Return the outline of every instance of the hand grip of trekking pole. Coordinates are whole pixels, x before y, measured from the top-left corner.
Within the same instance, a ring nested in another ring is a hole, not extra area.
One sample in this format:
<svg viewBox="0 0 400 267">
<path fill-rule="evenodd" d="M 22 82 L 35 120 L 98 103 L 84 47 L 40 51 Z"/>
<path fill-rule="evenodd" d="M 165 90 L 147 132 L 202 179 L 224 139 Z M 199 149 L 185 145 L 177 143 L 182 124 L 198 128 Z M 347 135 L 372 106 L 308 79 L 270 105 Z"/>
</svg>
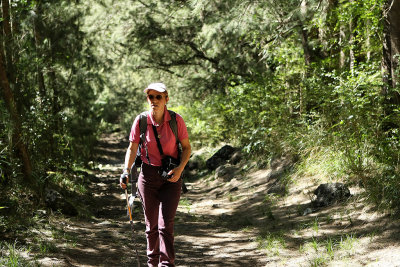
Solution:
<svg viewBox="0 0 400 267">
<path fill-rule="evenodd" d="M 126 185 L 127 185 L 128 179 L 129 174 L 124 172 L 125 173 L 121 174 L 120 179 L 120 183 L 122 183 Z"/>
</svg>

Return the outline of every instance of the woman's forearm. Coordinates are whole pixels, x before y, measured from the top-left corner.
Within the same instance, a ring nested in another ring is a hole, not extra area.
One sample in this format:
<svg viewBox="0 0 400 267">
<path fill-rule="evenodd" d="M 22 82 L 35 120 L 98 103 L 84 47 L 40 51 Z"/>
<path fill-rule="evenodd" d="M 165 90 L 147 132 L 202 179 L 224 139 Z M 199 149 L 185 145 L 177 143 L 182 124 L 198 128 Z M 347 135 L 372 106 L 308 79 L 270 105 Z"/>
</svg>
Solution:
<svg viewBox="0 0 400 267">
<path fill-rule="evenodd" d="M 191 152 L 191 146 L 188 139 L 185 139 L 181 141 L 182 149 L 181 159 L 180 166 L 178 167 L 184 168 L 188 162 L 190 158 Z"/>
<path fill-rule="evenodd" d="M 130 170 L 136 157 L 138 146 L 138 144 L 136 143 L 131 142 L 126 152 L 125 158 L 124 169 L 125 171 L 126 169 L 129 173 L 130 171 Z"/>
</svg>

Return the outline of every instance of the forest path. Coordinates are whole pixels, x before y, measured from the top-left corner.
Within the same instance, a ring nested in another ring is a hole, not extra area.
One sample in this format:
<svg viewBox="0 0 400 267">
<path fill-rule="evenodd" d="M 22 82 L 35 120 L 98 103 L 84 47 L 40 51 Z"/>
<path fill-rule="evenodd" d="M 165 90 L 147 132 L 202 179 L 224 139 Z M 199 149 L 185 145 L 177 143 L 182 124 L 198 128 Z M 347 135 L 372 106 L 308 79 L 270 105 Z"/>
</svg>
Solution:
<svg viewBox="0 0 400 267">
<path fill-rule="evenodd" d="M 256 164 L 244 161 L 242 165 L 236 167 L 242 171 L 226 180 L 215 178 L 214 174 L 206 171 L 194 182 L 186 182 L 190 192 L 182 195 L 175 220 L 175 232 L 176 266 L 348 266 L 400 266 L 400 222 L 396 218 L 377 210 L 373 207 L 366 205 L 359 188 L 351 188 L 352 197 L 346 202 L 318 209 L 311 209 L 310 196 L 319 184 L 315 177 L 292 177 L 290 160 L 281 159 L 271 165 L 271 169 L 258 169 Z M 124 192 L 119 188 L 118 179 L 122 168 L 125 152 L 128 145 L 126 138 L 119 134 L 103 135 L 97 150 L 98 158 L 96 163 L 95 178 L 89 185 L 92 216 L 90 218 L 56 217 L 51 225 L 57 225 L 57 229 L 53 230 L 53 237 L 61 239 L 55 253 L 50 253 L 51 257 L 43 258 L 39 262 L 44 266 L 136 266 L 135 246 L 139 251 L 141 266 L 146 266 L 146 247 L 144 218 L 140 202 L 136 199 L 133 217 L 134 221 L 136 246 L 132 243 L 132 234 L 126 211 L 126 202 Z M 289 188 L 285 186 L 286 179 L 297 179 L 291 182 Z"/>
<path fill-rule="evenodd" d="M 62 228 L 63 237 L 70 240 L 69 244 L 62 247 L 58 253 L 53 254 L 51 258 L 40 259 L 42 266 L 136 266 L 135 246 L 132 242 L 132 234 L 130 224 L 127 216 L 125 195 L 117 183 L 123 164 L 124 157 L 128 144 L 125 138 L 117 134 L 103 136 L 97 150 L 98 156 L 97 163 L 99 168 L 95 171 L 96 181 L 89 185 L 92 198 L 92 211 L 94 215 L 90 219 L 78 218 L 62 218 L 59 223 Z M 182 195 L 175 222 L 176 266 L 265 266 L 260 263 L 262 252 L 257 249 L 257 243 L 250 237 L 248 232 L 230 228 L 224 220 L 225 209 L 219 209 L 219 204 L 214 205 L 218 213 L 211 214 L 209 209 L 201 209 L 210 205 L 209 196 L 194 184 L 188 183 L 189 192 Z M 140 202 L 136 199 L 133 217 L 134 221 L 136 247 L 139 253 L 141 266 L 146 266 L 146 247 L 144 217 Z M 194 206 L 203 207 L 194 212 Z"/>
<path fill-rule="evenodd" d="M 45 258 L 39 261 L 44 266 L 136 266 L 136 261 L 133 252 L 135 247 L 132 243 L 132 233 L 126 209 L 126 203 L 124 191 L 120 189 L 118 183 L 121 170 L 127 145 L 118 135 L 104 135 L 100 141 L 96 151 L 97 155 L 97 167 L 94 172 L 95 177 L 89 185 L 88 191 L 91 198 L 85 201 L 90 205 L 90 218 L 83 218 L 67 217 L 57 218 L 51 223 L 58 226 L 58 232 L 62 233 L 61 240 L 62 246 L 58 245 L 57 253 L 52 253 L 50 257 Z M 137 243 L 137 248 L 141 255 L 141 265 L 145 266 L 145 245 L 143 217 L 141 210 L 136 202 L 136 208 L 134 216 L 135 230 L 136 228 L 135 239 Z"/>
</svg>

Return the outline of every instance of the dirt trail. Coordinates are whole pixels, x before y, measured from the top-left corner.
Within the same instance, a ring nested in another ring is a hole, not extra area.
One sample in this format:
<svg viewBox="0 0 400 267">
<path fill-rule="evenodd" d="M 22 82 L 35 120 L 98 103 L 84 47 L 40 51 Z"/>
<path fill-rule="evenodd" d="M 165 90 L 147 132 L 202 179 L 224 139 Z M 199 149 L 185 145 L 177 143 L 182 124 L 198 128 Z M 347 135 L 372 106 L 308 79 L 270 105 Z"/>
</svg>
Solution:
<svg viewBox="0 0 400 267">
<path fill-rule="evenodd" d="M 189 193 L 183 195 L 177 213 L 175 226 L 176 266 L 400 266 L 399 222 L 365 205 L 358 193 L 352 189 L 353 196 L 348 202 L 323 209 L 313 211 L 309 214 L 304 214 L 310 203 L 309 195 L 318 185 L 306 178 L 303 182 L 298 181 L 291 185 L 288 194 L 284 197 L 276 197 L 284 187 L 279 182 L 284 180 L 286 164 L 284 160 L 273 169 L 256 170 L 251 168 L 245 173 L 236 175 L 233 179 L 224 182 L 209 174 L 192 183 L 188 183 Z M 133 252 L 134 246 L 131 241 L 131 231 L 125 208 L 125 197 L 117 183 L 126 149 L 128 145 L 120 135 L 115 134 L 103 137 L 98 150 L 98 157 L 99 168 L 96 172 L 96 181 L 91 184 L 93 217 L 89 219 L 66 218 L 60 219 L 59 224 L 63 231 L 63 237 L 71 241 L 69 245 L 59 246 L 57 252 L 39 262 L 44 266 L 136 266 L 136 259 Z M 146 266 L 144 228 L 144 219 L 140 204 L 137 200 L 134 214 L 135 236 L 142 266 Z"/>
<path fill-rule="evenodd" d="M 98 163 L 98 168 L 95 172 L 96 177 L 93 182 L 89 185 L 89 190 L 92 196 L 89 202 L 91 202 L 90 209 L 93 215 L 90 219 L 84 218 L 61 218 L 58 223 L 62 228 L 63 238 L 69 240 L 69 245 L 59 246 L 57 252 L 50 257 L 45 258 L 39 261 L 44 266 L 132 266 L 133 261 L 132 252 L 134 247 L 131 241 L 131 230 L 126 211 L 126 204 L 124 192 L 119 187 L 117 183 L 127 145 L 121 139 L 114 136 L 105 136 L 100 142 L 97 153 L 99 154 Z M 145 260 L 143 252 L 145 249 L 145 239 L 143 233 L 144 226 L 142 222 L 142 214 L 137 202 L 136 204 L 135 217 L 135 221 L 137 249 L 141 252 L 141 261 L 144 267 Z"/>
<path fill-rule="evenodd" d="M 59 248 L 58 252 L 39 261 L 44 266 L 136 266 L 136 259 L 133 252 L 134 246 L 131 241 L 131 231 L 125 208 L 125 195 L 118 185 L 117 180 L 120 173 L 125 152 L 128 144 L 118 135 L 112 135 L 103 137 L 98 149 L 99 156 L 98 160 L 99 168 L 96 172 L 97 182 L 91 184 L 90 189 L 92 194 L 93 210 L 94 216 L 90 219 L 65 218 L 60 221 L 65 236 L 70 237 L 72 245 Z M 192 207 L 199 201 L 205 201 L 208 197 L 201 189 L 188 182 L 189 192 L 182 196 L 181 203 L 177 213 L 175 226 L 176 266 L 262 266 L 259 259 L 262 255 L 261 251 L 256 249 L 257 245 L 247 232 L 232 230 L 226 227 L 218 226 L 221 213 L 213 215 L 208 214 L 206 210 L 195 212 Z M 135 237 L 140 257 L 141 266 L 146 266 L 146 243 L 144 233 L 144 219 L 140 202 L 135 200 L 134 223 L 136 231 Z"/>
</svg>

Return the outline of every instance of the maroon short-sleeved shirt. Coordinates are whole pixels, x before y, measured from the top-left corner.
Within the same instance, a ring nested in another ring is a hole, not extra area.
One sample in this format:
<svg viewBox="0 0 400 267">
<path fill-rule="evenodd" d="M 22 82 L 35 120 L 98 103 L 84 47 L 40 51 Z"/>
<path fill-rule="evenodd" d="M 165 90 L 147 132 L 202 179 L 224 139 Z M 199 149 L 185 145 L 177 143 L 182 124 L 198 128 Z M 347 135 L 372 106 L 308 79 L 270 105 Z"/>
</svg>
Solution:
<svg viewBox="0 0 400 267">
<path fill-rule="evenodd" d="M 155 121 L 151 113 L 152 112 L 147 112 L 147 120 L 146 143 L 142 147 L 141 154 L 141 158 L 144 163 L 149 164 L 146 155 L 145 145 L 147 145 L 148 151 L 148 155 L 150 159 L 150 164 L 154 166 L 161 166 L 161 157 L 153 131 L 152 125 L 156 126 L 160 141 L 164 154 L 177 158 L 178 154 L 177 146 L 175 136 L 170 127 L 169 124 L 171 117 L 169 113 L 165 107 L 164 114 L 164 121 L 159 126 Z M 138 143 L 139 145 L 140 139 L 140 135 L 139 116 L 137 116 L 134 121 L 131 130 L 129 138 L 130 142 Z M 178 132 L 178 139 L 181 140 L 188 138 L 188 134 L 186 126 L 183 119 L 180 115 L 176 113 L 176 117 Z"/>
</svg>

